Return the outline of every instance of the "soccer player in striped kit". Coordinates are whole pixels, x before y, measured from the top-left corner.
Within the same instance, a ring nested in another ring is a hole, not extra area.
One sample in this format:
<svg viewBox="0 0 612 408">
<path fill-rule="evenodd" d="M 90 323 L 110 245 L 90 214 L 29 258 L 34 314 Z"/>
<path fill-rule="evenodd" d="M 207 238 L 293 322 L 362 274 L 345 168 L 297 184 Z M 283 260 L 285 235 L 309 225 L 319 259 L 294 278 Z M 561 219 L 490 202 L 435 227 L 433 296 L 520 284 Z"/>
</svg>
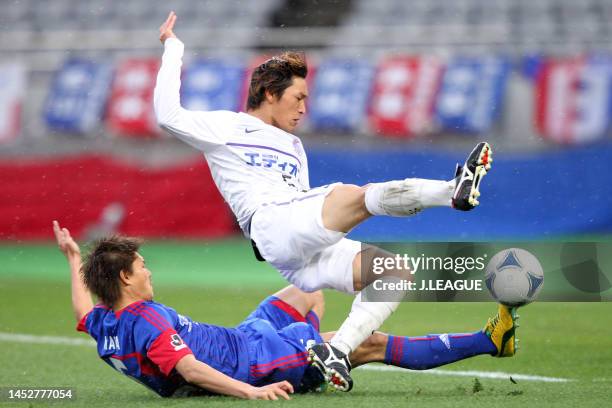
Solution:
<svg viewBox="0 0 612 408">
<path fill-rule="evenodd" d="M 329 340 L 335 333 L 319 333 L 319 322 L 324 312 L 324 300 L 321 291 L 306 293 L 291 285 L 266 298 L 244 321 L 233 329 L 197 322 L 167 306 L 153 301 L 152 276 L 138 250 L 139 240 L 115 236 L 96 241 L 83 264 L 79 247 L 67 230 L 54 221 L 53 228 L 59 248 L 67 258 L 71 273 L 72 303 L 78 330 L 90 334 L 96 342 L 99 357 L 117 371 L 132 378 L 163 397 L 198 395 L 209 393 L 228 395 L 248 399 L 287 399 L 292 392 L 306 392 L 321 389 L 326 379 L 319 369 L 309 364 L 307 347 L 312 344 Z M 433 335 L 418 337 L 392 336 L 378 332 L 371 335 L 348 356 L 355 366 L 372 362 L 380 362 L 410 369 L 428 369 L 482 354 L 489 354 L 501 357 L 514 355 L 515 349 L 515 326 L 512 311 L 500 305 L 498 315 L 490 320 L 481 332 Z M 101 302 L 93 306 L 91 293 Z"/>
<path fill-rule="evenodd" d="M 161 127 L 202 152 L 206 158 L 216 185 L 234 213 L 243 232 L 252 241 L 257 258 L 271 264 L 291 283 L 307 293 L 329 288 L 356 295 L 349 315 L 334 337 L 328 342 L 315 345 L 310 350 L 310 358 L 330 383 L 345 391 L 352 389 L 349 355 L 381 325 L 399 305 L 400 297 L 383 302 L 365 302 L 360 292 L 372 282 L 370 271 L 362 271 L 364 250 L 361 243 L 344 237 L 350 230 L 371 216 L 386 215 L 401 217 L 410 216 L 430 207 L 450 207 L 465 211 L 473 209 L 478 203 L 480 181 L 491 167 L 492 153 L 488 143 L 480 142 L 469 155 L 464 165 L 457 167 L 454 180 L 444 181 L 413 178 L 359 186 L 338 183 L 316 188 L 310 188 L 306 154 L 299 138 L 291 134 L 305 113 L 308 90 L 306 84 L 307 66 L 303 55 L 289 52 L 270 59 L 255 69 L 251 78 L 246 112 L 214 111 L 188 111 L 180 105 L 181 70 L 184 45 L 173 32 L 177 16 L 172 11 L 159 29 L 164 51 L 154 94 L 155 113 Z M 411 278 L 407 271 L 395 271 L 399 277 Z M 370 247 L 368 257 L 380 250 Z"/>
</svg>

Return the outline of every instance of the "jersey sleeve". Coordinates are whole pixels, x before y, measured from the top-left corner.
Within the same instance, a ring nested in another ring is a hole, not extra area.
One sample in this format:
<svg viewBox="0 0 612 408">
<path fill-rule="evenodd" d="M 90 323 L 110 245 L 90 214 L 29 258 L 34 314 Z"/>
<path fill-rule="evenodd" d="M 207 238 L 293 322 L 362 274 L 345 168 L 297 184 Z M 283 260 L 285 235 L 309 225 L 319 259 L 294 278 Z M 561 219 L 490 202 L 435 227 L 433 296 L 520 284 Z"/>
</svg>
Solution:
<svg viewBox="0 0 612 408">
<path fill-rule="evenodd" d="M 76 330 L 82 332 L 89 334 L 89 331 L 87 327 L 88 318 L 89 318 L 93 309 L 92 309 L 84 315 L 78 323 L 77 322 Z"/>
<path fill-rule="evenodd" d="M 169 375 L 175 367 L 178 362 L 185 356 L 193 353 L 189 347 L 184 342 L 178 333 L 174 329 L 170 329 L 161 333 L 152 343 L 148 350 L 147 354 L 148 358 L 156 364 L 165 375 Z"/>
<path fill-rule="evenodd" d="M 199 111 L 191 111 L 183 108 L 180 103 L 181 69 L 184 44 L 176 38 L 168 38 L 164 44 L 164 52 L 154 91 L 154 109 L 158 123 L 162 128 L 195 148 L 204 152 L 211 150 L 217 145 L 224 144 L 227 133 L 226 127 L 230 126 L 232 117 L 237 113 L 226 111 L 213 111 L 209 112 Z"/>
<path fill-rule="evenodd" d="M 146 351 L 146 355 L 153 363 L 159 367 L 160 371 L 166 375 L 170 374 L 180 360 L 186 355 L 193 354 L 191 350 L 176 331 L 174 327 L 174 320 L 170 313 L 161 306 L 157 305 L 147 305 L 140 313 L 134 328 L 135 332 L 135 339 L 138 346 Z"/>
</svg>

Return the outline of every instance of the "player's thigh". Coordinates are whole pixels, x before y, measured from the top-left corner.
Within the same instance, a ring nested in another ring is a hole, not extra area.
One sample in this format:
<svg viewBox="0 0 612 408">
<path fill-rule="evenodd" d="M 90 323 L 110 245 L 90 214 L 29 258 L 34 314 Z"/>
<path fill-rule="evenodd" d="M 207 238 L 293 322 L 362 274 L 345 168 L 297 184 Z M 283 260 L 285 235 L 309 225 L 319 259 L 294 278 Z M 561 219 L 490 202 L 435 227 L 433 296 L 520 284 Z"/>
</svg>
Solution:
<svg viewBox="0 0 612 408">
<path fill-rule="evenodd" d="M 263 300 L 257 307 L 237 328 L 243 328 L 249 326 L 254 319 L 263 320 L 267 321 L 272 327 L 278 330 L 297 322 L 302 322 L 307 323 L 318 329 L 320 316 L 310 309 L 299 310 L 285 300 L 274 295 L 272 295 Z"/>
<path fill-rule="evenodd" d="M 387 264 L 383 260 L 389 258 L 392 260 L 391 264 L 395 265 L 395 260 L 396 254 L 390 252 L 372 245 L 362 244 L 362 251 L 356 257 L 354 264 L 354 280 L 356 289 L 360 290 L 369 285 L 376 280 L 382 277 L 392 276 L 397 278 L 410 280 L 412 279 L 411 270 L 407 268 L 400 269 L 394 268 L 384 269 L 384 276 L 378 271 L 376 271 L 376 266 Z"/>
<path fill-rule="evenodd" d="M 322 217 L 322 210 L 323 202 L 335 185 L 331 185 L 314 189 L 307 192 L 298 194 L 290 201 L 268 203 L 257 210 L 252 218 L 250 235 L 265 260 L 279 270 L 294 270 L 302 268 L 311 258 L 324 249 L 336 243 L 344 237 L 344 233 L 328 230 L 323 226 Z"/>
<path fill-rule="evenodd" d="M 355 292 L 353 270 L 353 262 L 356 256 L 362 249 L 362 245 L 360 242 L 344 238 L 337 243 L 326 248 L 310 259 L 310 260 L 304 267 L 297 271 L 292 271 L 290 280 L 297 286 L 307 291 L 313 291 L 328 288 L 351 294 Z"/>
<path fill-rule="evenodd" d="M 306 292 L 294 285 L 290 285 L 272 294 L 276 297 L 289 305 L 298 311 L 301 315 L 306 316 L 309 312 L 314 311 L 320 319 L 323 317 L 325 300 L 322 291 Z"/>
</svg>

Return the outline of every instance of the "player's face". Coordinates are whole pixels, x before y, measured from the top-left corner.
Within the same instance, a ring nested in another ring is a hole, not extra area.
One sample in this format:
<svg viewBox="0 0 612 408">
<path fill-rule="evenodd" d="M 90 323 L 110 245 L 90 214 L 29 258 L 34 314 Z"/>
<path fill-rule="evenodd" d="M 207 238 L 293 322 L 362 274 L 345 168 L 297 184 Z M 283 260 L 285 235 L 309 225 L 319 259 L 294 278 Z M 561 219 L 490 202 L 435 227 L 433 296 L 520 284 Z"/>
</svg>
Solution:
<svg viewBox="0 0 612 408">
<path fill-rule="evenodd" d="M 301 119 L 306 112 L 306 100 L 308 93 L 306 82 L 304 78 L 293 77 L 292 85 L 286 88 L 282 96 L 272 102 L 272 124 L 277 127 L 287 132 L 293 132 Z"/>
<path fill-rule="evenodd" d="M 151 272 L 147 269 L 144 258 L 140 254 L 136 253 L 137 256 L 132 265 L 132 274 L 129 279 L 133 282 L 133 289 L 139 298 L 146 300 L 152 300 L 153 296 L 152 277 Z"/>
</svg>

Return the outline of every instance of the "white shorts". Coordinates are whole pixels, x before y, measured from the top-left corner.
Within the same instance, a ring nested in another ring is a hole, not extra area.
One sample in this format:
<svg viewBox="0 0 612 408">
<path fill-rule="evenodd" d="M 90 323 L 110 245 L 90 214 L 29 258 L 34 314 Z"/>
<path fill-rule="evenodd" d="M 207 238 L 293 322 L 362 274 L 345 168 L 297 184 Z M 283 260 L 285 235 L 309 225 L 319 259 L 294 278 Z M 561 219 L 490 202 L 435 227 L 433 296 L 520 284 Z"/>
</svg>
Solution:
<svg viewBox="0 0 612 408">
<path fill-rule="evenodd" d="M 338 183 L 330 185 L 321 187 L 302 193 L 298 193 L 292 198 L 283 202 L 274 202 L 263 204 L 253 215 L 250 228 L 250 237 L 255 242 L 262 257 L 279 271 L 288 281 L 306 292 L 310 292 L 325 288 L 331 288 L 348 293 L 354 293 L 352 265 L 355 255 L 361 251 L 361 243 L 344 238 L 345 233 L 328 230 L 322 224 L 322 207 L 325 198 Z"/>
</svg>

